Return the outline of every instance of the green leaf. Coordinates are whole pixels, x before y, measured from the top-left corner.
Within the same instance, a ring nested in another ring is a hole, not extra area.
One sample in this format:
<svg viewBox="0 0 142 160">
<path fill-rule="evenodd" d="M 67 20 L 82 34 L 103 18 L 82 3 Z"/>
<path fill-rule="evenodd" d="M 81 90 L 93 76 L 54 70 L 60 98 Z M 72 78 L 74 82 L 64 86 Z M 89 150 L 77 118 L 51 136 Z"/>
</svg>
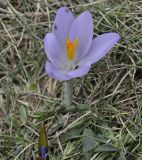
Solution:
<svg viewBox="0 0 142 160">
<path fill-rule="evenodd" d="M 25 124 L 27 120 L 28 117 L 27 112 L 27 108 L 25 106 L 21 105 L 19 108 L 20 114 L 20 118 L 22 123 Z"/>
<path fill-rule="evenodd" d="M 85 118 L 73 124 L 70 128 L 70 131 L 72 129 L 76 129 L 83 128 L 84 125 L 87 124 L 86 119 Z"/>
<path fill-rule="evenodd" d="M 90 129 L 85 129 L 83 133 L 82 144 L 83 150 L 84 152 L 88 152 L 92 150 L 96 147 L 96 141 L 94 137 L 94 132 Z"/>
<path fill-rule="evenodd" d="M 120 151 L 120 158 L 119 156 L 118 160 L 126 160 L 125 155 L 126 153 L 122 151 Z"/>
<path fill-rule="evenodd" d="M 77 106 L 77 110 L 81 112 L 87 111 L 91 109 L 90 108 L 87 104 L 80 104 Z"/>
<path fill-rule="evenodd" d="M 95 149 L 97 150 L 94 151 L 99 152 L 115 152 L 117 149 L 114 147 L 108 144 L 104 144 L 102 145 Z"/>
<path fill-rule="evenodd" d="M 139 98 L 138 101 L 138 105 L 141 109 L 142 107 L 142 98 Z"/>
<path fill-rule="evenodd" d="M 69 131 L 65 134 L 64 139 L 67 140 L 73 139 L 79 137 L 83 129 L 81 128 L 77 128 L 79 129 L 73 129 Z"/>
<path fill-rule="evenodd" d="M 70 153 L 71 155 L 71 153 L 74 149 L 75 148 L 74 144 L 69 142 L 66 147 L 64 151 L 64 156 L 68 156 Z"/>
<path fill-rule="evenodd" d="M 29 85 L 29 89 L 32 93 L 33 92 L 37 91 L 37 84 L 35 82 L 31 82 Z"/>
</svg>

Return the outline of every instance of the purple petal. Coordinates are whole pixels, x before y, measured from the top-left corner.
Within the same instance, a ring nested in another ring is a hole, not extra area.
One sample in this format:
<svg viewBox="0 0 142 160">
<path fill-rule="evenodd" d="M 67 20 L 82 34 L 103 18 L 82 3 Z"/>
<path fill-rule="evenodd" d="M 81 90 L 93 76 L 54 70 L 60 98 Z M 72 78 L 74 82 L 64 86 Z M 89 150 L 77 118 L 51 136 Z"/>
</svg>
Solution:
<svg viewBox="0 0 142 160">
<path fill-rule="evenodd" d="M 64 67 L 67 60 L 67 56 L 66 55 L 59 45 L 53 33 L 47 33 L 44 38 L 44 46 L 45 52 L 49 60 L 50 61 L 57 67 L 63 68 Z"/>
<path fill-rule="evenodd" d="M 71 29 L 69 35 L 69 36 L 73 43 L 75 39 L 78 38 L 79 42 L 79 44 L 77 48 L 76 56 L 75 58 L 77 61 L 86 54 L 90 47 L 92 42 L 93 34 L 93 25 L 92 14 L 91 16 L 90 12 L 84 12 L 76 18 L 73 23 L 71 27 Z"/>
<path fill-rule="evenodd" d="M 46 73 L 51 77 L 55 79 L 64 81 L 72 79 L 72 77 L 68 77 L 70 76 L 64 74 L 61 70 L 57 69 L 53 64 L 47 61 L 45 67 Z"/>
<path fill-rule="evenodd" d="M 82 64 L 86 63 L 87 61 L 91 61 L 92 63 L 96 63 L 98 61 L 108 53 L 114 46 L 119 40 L 120 39 L 120 35 L 116 33 L 111 32 L 113 33 L 107 33 L 100 35 L 94 39 L 91 46 L 89 52 L 88 50 L 88 55 L 86 55 L 86 56 L 81 63 Z"/>
<path fill-rule="evenodd" d="M 62 46 L 64 49 L 66 44 L 66 39 L 69 35 L 69 31 L 72 23 L 74 19 L 74 18 L 70 10 L 66 7 L 60 7 L 62 8 L 58 9 L 54 23 L 52 29 L 52 31 L 55 35 L 59 42 Z"/>
<path fill-rule="evenodd" d="M 81 77 L 87 74 L 89 71 L 91 67 L 91 63 L 89 61 L 88 63 L 83 66 L 82 66 L 75 70 L 69 72 L 67 75 L 73 78 L 80 77 Z"/>
</svg>

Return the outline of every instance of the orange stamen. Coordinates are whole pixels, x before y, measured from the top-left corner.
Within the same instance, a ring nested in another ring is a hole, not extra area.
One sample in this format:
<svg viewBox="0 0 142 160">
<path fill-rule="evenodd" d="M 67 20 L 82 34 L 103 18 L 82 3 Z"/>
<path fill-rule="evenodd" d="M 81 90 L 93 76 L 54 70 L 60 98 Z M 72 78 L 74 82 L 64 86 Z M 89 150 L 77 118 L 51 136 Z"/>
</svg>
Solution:
<svg viewBox="0 0 142 160">
<path fill-rule="evenodd" d="M 67 37 L 66 42 L 67 55 L 69 60 L 73 60 L 74 59 L 77 48 L 78 44 L 78 39 L 77 37 L 73 43 L 72 43 L 70 39 Z"/>
</svg>

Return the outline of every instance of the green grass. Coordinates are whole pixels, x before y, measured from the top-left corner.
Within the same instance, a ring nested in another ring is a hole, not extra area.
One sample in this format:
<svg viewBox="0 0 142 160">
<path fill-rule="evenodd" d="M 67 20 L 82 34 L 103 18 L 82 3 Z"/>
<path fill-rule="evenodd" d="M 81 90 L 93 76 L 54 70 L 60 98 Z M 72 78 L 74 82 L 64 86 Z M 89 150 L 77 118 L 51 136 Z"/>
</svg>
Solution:
<svg viewBox="0 0 142 160">
<path fill-rule="evenodd" d="M 43 0 L 39 1 L 33 0 L 10 0 L 0 2 L 0 109 L 3 113 L 2 122 L 2 126 L 0 130 L 0 160 L 30 160 L 34 158 L 38 140 L 38 132 L 40 125 L 44 122 L 47 129 L 49 144 L 49 154 L 51 160 L 142 160 L 142 79 L 142 0 L 118 0 L 99 0 L 95 1 L 91 0 L 71 0 L 53 0 Z M 56 10 L 62 5 L 67 5 L 73 11 L 74 15 L 78 15 L 82 12 L 87 10 L 92 13 L 94 21 L 94 36 L 106 32 L 114 31 L 120 33 L 122 39 L 108 55 L 92 67 L 89 73 L 85 77 L 74 80 L 74 104 L 78 106 L 78 110 L 73 112 L 57 112 L 56 108 L 61 102 L 61 83 L 48 78 L 45 73 L 44 66 L 46 59 L 43 48 L 43 38 L 46 32 L 50 32 L 52 24 L 54 20 Z"/>
</svg>

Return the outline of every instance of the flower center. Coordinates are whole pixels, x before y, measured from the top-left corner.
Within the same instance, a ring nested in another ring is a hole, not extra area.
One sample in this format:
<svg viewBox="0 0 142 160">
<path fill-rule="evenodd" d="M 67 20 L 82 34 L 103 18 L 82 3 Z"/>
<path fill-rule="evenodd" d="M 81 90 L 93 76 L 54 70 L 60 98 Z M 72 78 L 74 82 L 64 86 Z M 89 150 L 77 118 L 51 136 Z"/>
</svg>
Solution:
<svg viewBox="0 0 142 160">
<path fill-rule="evenodd" d="M 72 41 L 68 38 L 70 37 L 67 37 L 66 42 L 67 55 L 69 60 L 73 60 L 74 59 L 77 48 L 78 44 L 78 38 L 76 38 L 74 42 L 70 42 Z"/>
</svg>

